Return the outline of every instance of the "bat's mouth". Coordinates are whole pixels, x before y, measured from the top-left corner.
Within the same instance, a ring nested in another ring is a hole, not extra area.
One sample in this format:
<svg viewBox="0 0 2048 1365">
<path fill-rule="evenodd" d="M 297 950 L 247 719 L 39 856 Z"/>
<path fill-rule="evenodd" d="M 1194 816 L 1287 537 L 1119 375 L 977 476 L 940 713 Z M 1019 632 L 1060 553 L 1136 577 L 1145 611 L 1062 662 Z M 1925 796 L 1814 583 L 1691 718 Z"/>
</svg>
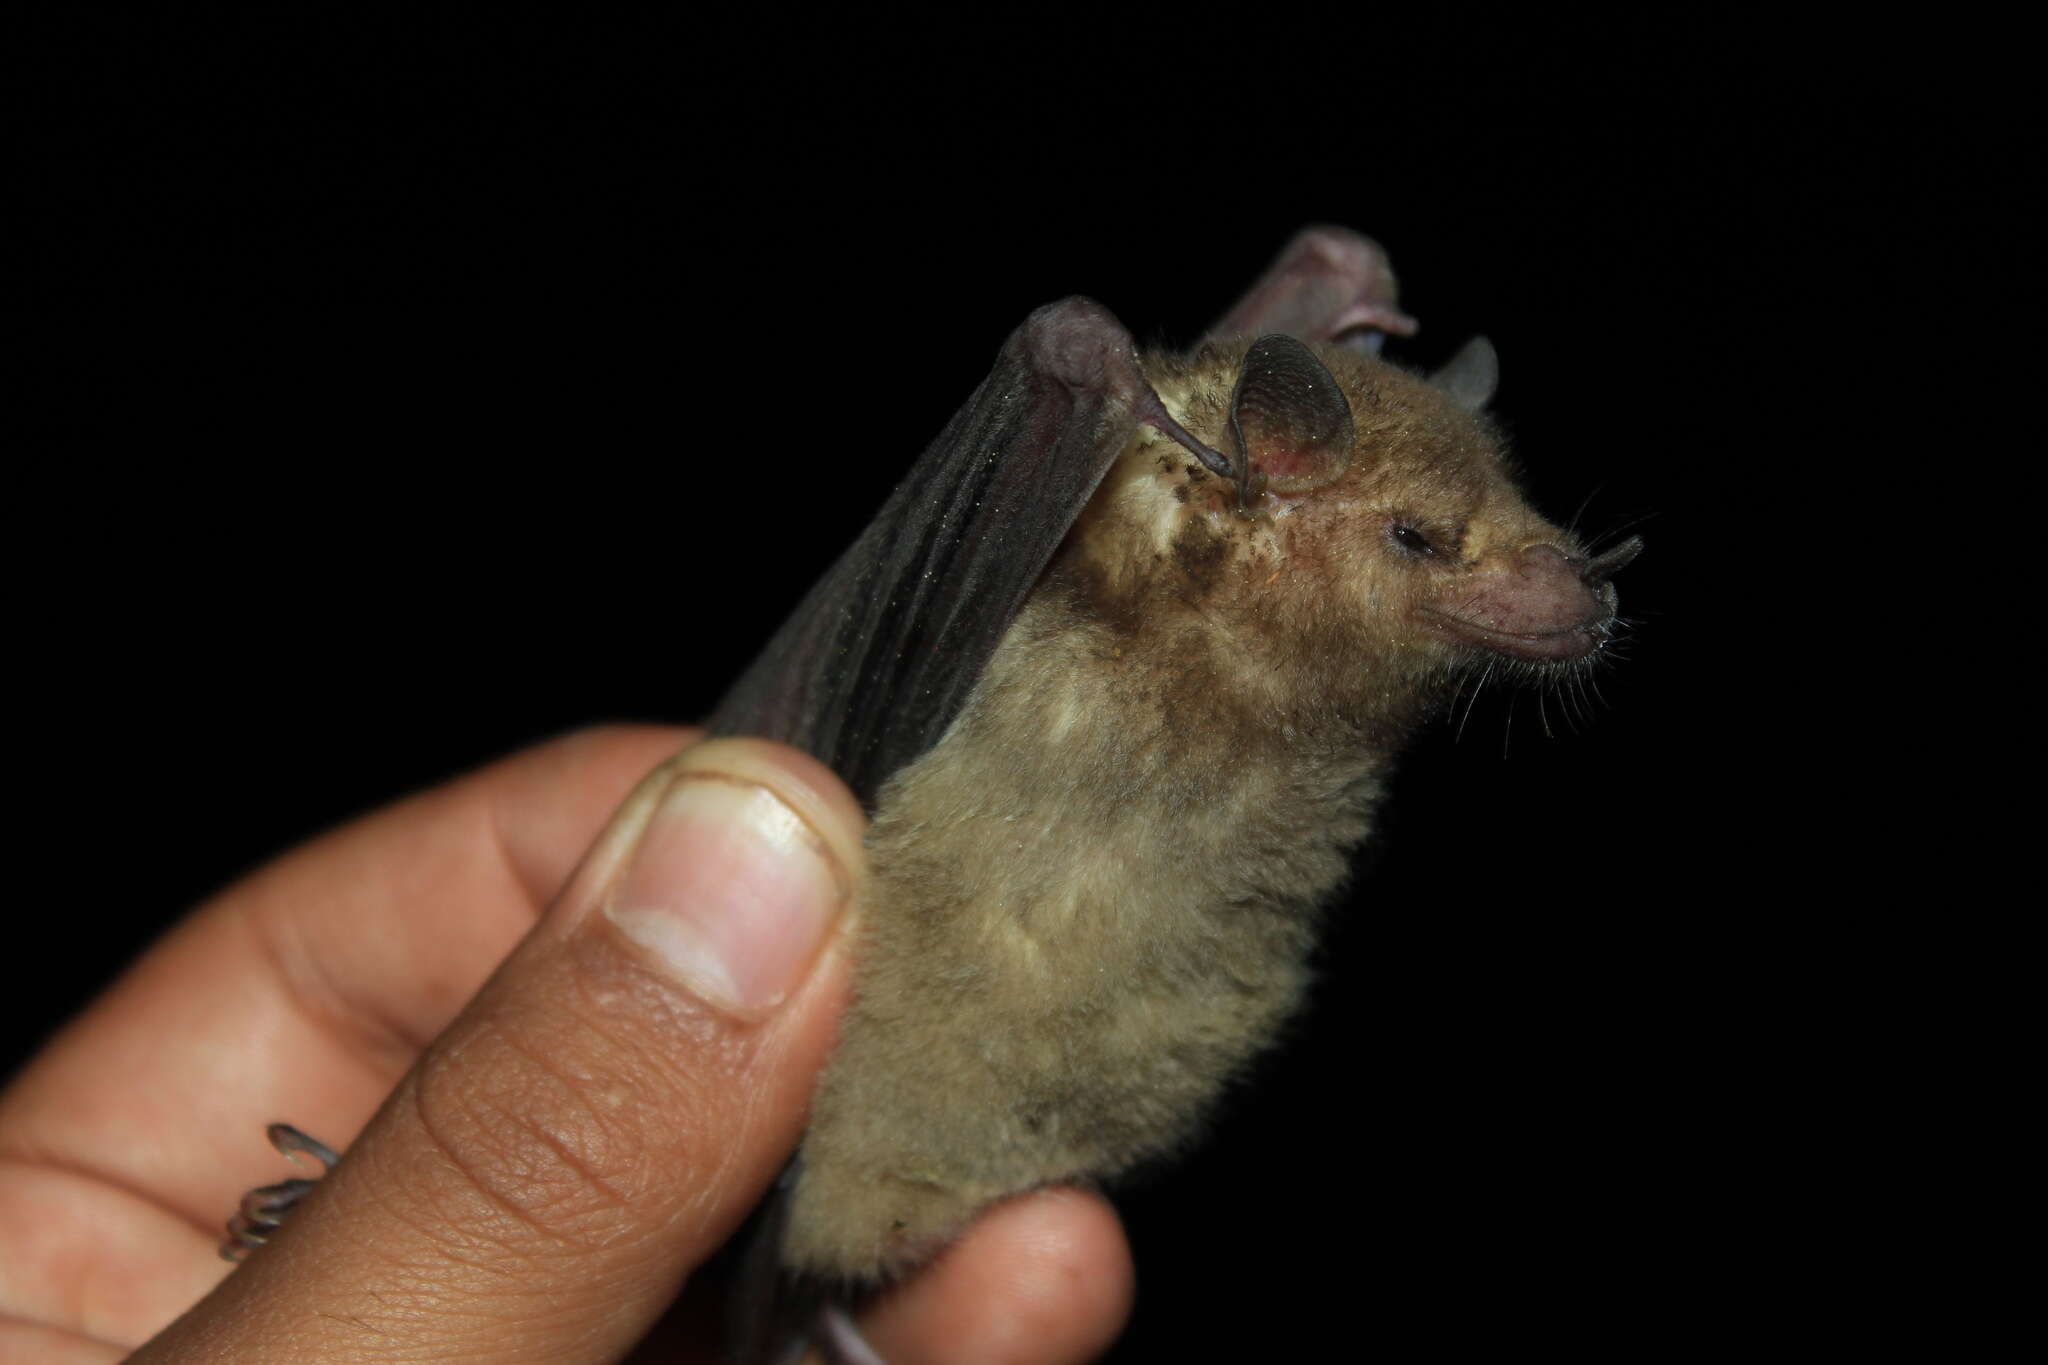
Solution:
<svg viewBox="0 0 2048 1365">
<path fill-rule="evenodd" d="M 1540 662 L 1562 662 L 1582 659 L 1599 650 L 1609 637 L 1608 617 L 1553 630 L 1518 632 L 1506 630 L 1424 607 L 1420 614 L 1432 625 L 1455 640 L 1519 659 Z"/>
</svg>

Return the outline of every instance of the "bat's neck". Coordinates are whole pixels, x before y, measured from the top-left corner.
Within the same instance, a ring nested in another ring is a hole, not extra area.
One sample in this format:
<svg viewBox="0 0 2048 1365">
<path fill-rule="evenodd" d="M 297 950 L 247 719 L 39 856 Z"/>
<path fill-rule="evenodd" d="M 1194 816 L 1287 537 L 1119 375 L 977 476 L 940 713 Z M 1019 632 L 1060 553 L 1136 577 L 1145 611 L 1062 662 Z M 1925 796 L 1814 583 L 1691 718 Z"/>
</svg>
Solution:
<svg viewBox="0 0 2048 1365">
<path fill-rule="evenodd" d="M 1134 638 L 1062 608 L 1055 596 L 1042 594 L 1029 605 L 1001 646 L 961 721 L 958 739 L 982 757 L 985 799 L 1013 808 L 1020 820 L 1056 819 L 1081 839 L 1099 831 L 1137 865 L 1192 859 L 1210 868 L 1240 865 L 1255 882 L 1282 877 L 1261 860 L 1316 864 L 1316 883 L 1341 877 L 1349 848 L 1364 836 L 1392 754 L 1413 718 L 1365 717 L 1331 704 L 1291 705 L 1283 694 L 1221 675 L 1233 665 L 1230 645 L 1187 633 L 1176 639 Z"/>
</svg>

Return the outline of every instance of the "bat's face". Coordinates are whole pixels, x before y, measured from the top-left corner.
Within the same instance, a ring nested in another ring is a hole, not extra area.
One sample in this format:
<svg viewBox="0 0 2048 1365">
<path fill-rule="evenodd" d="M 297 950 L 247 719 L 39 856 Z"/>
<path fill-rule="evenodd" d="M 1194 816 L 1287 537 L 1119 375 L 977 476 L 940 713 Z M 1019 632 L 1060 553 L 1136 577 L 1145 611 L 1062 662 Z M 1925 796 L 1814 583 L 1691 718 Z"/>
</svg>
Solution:
<svg viewBox="0 0 2048 1365">
<path fill-rule="evenodd" d="M 1285 447 L 1293 432 L 1328 427 L 1278 419 L 1244 440 L 1254 470 L 1270 471 L 1242 511 L 1233 485 L 1195 466 L 1171 443 L 1142 433 L 1105 483 L 1081 524 L 1074 559 L 1086 563 L 1093 594 L 1128 617 L 1223 629 L 1247 640 L 1246 687 L 1255 693 L 1312 695 L 1379 715 L 1393 693 L 1420 695 L 1475 664 L 1502 658 L 1556 668 L 1583 661 L 1603 646 L 1613 621 L 1615 594 L 1572 537 L 1533 512 L 1514 485 L 1492 425 L 1413 373 L 1340 348 L 1316 349 L 1351 410 L 1347 441 L 1307 459 Z M 1233 395 L 1246 351 L 1240 347 L 1209 349 L 1182 367 L 1158 366 L 1154 377 L 1164 400 L 1198 436 L 1228 449 Z"/>
<path fill-rule="evenodd" d="M 1495 655 L 1537 664 L 1568 664 L 1593 655 L 1607 640 L 1617 601 L 1611 583 L 1589 580 L 1585 556 L 1575 539 L 1531 510 L 1508 474 L 1497 436 L 1489 424 L 1415 376 L 1374 361 L 1355 365 L 1346 380 L 1359 421 L 1353 466 L 1327 490 L 1324 533 L 1354 556 L 1356 584 L 1367 584 L 1375 631 L 1454 665 Z"/>
</svg>

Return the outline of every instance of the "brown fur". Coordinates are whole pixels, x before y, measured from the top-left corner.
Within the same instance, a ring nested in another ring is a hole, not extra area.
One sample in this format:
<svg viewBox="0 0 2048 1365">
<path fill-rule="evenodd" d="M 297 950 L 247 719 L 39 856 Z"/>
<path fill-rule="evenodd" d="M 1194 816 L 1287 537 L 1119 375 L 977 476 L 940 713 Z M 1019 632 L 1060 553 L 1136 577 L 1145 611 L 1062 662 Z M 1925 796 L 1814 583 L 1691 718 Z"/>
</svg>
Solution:
<svg viewBox="0 0 2048 1365">
<path fill-rule="evenodd" d="M 1307 493 L 1262 496 L 1243 516 L 1230 481 L 1209 476 L 1149 429 L 1132 439 L 942 742 L 885 787 L 870 836 L 874 873 L 863 900 L 856 999 L 817 1097 L 783 1255 L 794 1268 L 861 1283 L 888 1277 L 928 1257 L 991 1200 L 1050 1182 L 1114 1174 L 1185 1140 L 1228 1081 L 1274 1036 L 1302 993 L 1318 907 L 1345 875 L 1349 852 L 1367 833 L 1388 764 L 1442 682 L 1478 653 L 1429 617 L 1484 591 L 1514 607 L 1508 568 L 1525 546 L 1577 547 L 1527 508 L 1507 477 L 1493 431 L 1415 376 L 1344 350 L 1321 349 L 1352 405 L 1357 441 L 1341 477 Z M 1147 365 L 1162 399 L 1199 438 L 1222 446 L 1242 346 Z M 1418 559 L 1389 538 L 1394 525 L 1415 527 L 1443 552 Z"/>
</svg>

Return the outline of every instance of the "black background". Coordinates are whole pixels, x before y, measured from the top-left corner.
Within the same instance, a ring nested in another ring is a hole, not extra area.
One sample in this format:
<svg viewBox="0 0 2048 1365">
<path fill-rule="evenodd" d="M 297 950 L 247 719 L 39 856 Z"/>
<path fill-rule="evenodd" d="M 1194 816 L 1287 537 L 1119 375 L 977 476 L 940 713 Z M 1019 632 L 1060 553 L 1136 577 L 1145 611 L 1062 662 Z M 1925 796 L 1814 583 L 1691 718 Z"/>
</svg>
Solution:
<svg viewBox="0 0 2048 1365">
<path fill-rule="evenodd" d="M 1592 530 L 1640 529 L 1649 551 L 1620 581 L 1631 632 L 1583 723 L 1502 692 L 1416 743 L 1354 897 L 1334 914 L 1325 982 L 1296 1039 L 1233 1100 L 1197 1154 L 1127 1193 L 1142 1298 L 1120 1360 L 1287 1353 L 1332 1331 L 1457 1349 L 1537 1341 L 1596 1347 L 1737 1338 L 1861 1235 L 1844 1233 L 1839 1114 L 1864 1111 L 1871 1042 L 1848 1035 L 1871 918 L 1812 849 L 1844 774 L 1809 735 L 1831 648 L 1787 628 L 1813 606 L 1783 558 L 1809 517 L 1796 492 L 1843 457 L 1846 399 L 1873 383 L 1844 350 L 1926 297 L 1928 267 L 1984 241 L 1937 205 L 1989 155 L 1961 122 L 1899 116 L 1890 55 L 1690 27 L 1518 29 L 1257 17 L 1140 36 L 1054 23 L 984 34 L 572 19 L 511 7 L 463 21 L 306 7 L 77 26 L 55 36 L 31 89 L 19 247 L 30 334 L 55 373 L 28 379 L 18 503 L 28 713 L 21 780 L 57 813 L 27 857 L 54 860 L 57 952 L 11 975 L 17 1056 L 186 908 L 272 854 L 344 818 L 542 737 L 598 720 L 697 718 L 808 583 L 843 546 L 1032 306 L 1075 291 L 1104 300 L 1144 341 L 1187 342 L 1305 221 L 1352 224 L 1387 244 L 1424 332 L 1396 356 L 1428 365 L 1483 330 L 1504 358 L 1499 402 L 1540 508 Z"/>
</svg>

